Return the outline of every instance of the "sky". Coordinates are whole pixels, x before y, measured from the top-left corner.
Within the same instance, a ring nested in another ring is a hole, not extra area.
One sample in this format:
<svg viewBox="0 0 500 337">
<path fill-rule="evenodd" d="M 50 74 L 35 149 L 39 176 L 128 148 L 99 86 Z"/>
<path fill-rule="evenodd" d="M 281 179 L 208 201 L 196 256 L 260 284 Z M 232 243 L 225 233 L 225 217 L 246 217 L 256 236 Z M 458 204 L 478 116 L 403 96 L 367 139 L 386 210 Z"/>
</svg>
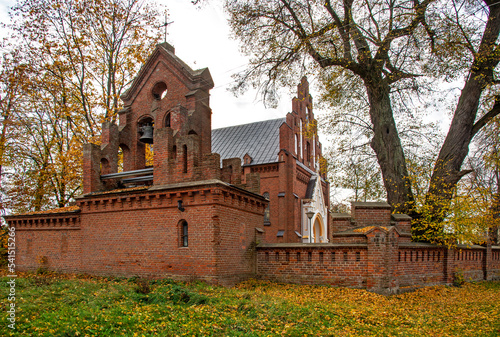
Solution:
<svg viewBox="0 0 500 337">
<path fill-rule="evenodd" d="M 269 109 L 264 106 L 259 95 L 255 90 L 251 90 L 236 98 L 228 89 L 232 81 L 231 75 L 239 71 L 243 71 L 249 60 L 239 52 L 238 42 L 230 38 L 230 31 L 222 5 L 222 1 L 215 0 L 205 1 L 201 7 L 193 5 L 190 0 L 169 0 L 157 2 L 168 8 L 169 20 L 174 22 L 167 27 L 167 42 L 175 47 L 176 55 L 195 70 L 208 67 L 214 81 L 214 87 L 211 91 L 212 127 L 217 128 L 283 117 L 291 110 L 291 101 L 294 95 L 290 90 L 284 90 L 279 105 L 276 109 Z M 15 0 L 0 0 L 0 22 L 5 24 L 9 22 L 8 8 L 15 4 Z M 158 28 L 158 34 L 164 36 L 163 28 Z M 311 90 L 313 97 L 315 90 Z"/>
</svg>

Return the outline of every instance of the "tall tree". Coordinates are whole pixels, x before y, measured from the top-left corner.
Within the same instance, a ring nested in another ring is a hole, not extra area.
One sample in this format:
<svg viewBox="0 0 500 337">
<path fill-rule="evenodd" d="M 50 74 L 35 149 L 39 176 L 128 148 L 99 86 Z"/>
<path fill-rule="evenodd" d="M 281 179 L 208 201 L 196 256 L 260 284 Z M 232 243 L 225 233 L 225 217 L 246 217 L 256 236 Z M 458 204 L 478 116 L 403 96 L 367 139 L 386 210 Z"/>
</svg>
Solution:
<svg viewBox="0 0 500 337">
<path fill-rule="evenodd" d="M 120 105 L 120 96 L 161 36 L 158 30 L 161 15 L 156 7 L 138 0 L 102 0 L 98 1 L 80 0 L 21 0 L 12 9 L 13 20 L 11 27 L 13 34 L 11 44 L 22 46 L 19 56 L 25 68 L 25 86 L 22 103 L 17 106 L 16 122 L 22 131 L 15 141 L 18 145 L 15 149 L 16 156 L 7 183 L 11 209 L 15 211 L 35 211 L 50 207 L 67 205 L 80 190 L 81 178 L 80 170 L 81 144 L 89 142 L 98 142 L 101 123 L 105 121 L 115 121 Z"/>
<path fill-rule="evenodd" d="M 494 74 L 500 55 L 496 43 L 500 28 L 500 7 L 492 0 L 477 1 L 461 0 L 446 1 L 434 0 L 392 1 L 370 0 L 346 0 L 339 2 L 308 0 L 240 1 L 228 0 L 226 4 L 234 34 L 241 40 L 243 51 L 252 57 L 249 68 L 237 77 L 238 83 L 236 90 L 244 88 L 250 82 L 261 88 L 265 96 L 272 97 L 276 87 L 285 84 L 298 72 L 319 73 L 330 86 L 324 89 L 340 88 L 340 92 L 334 92 L 333 98 L 346 93 L 350 87 L 363 88 L 362 99 L 366 99 L 368 120 L 371 128 L 371 147 L 375 153 L 381 170 L 388 200 L 396 212 L 415 212 L 413 191 L 400 135 L 395 119 L 399 111 L 394 109 L 395 95 L 411 91 L 418 93 L 430 78 L 449 79 L 467 78 L 455 110 L 451 125 L 435 163 L 426 201 L 436 216 L 433 221 L 442 220 L 457 183 L 468 171 L 461 170 L 471 139 L 489 120 L 500 112 L 500 105 L 496 104 L 485 115 L 477 116 L 480 98 L 486 87 L 496 85 Z"/>
</svg>

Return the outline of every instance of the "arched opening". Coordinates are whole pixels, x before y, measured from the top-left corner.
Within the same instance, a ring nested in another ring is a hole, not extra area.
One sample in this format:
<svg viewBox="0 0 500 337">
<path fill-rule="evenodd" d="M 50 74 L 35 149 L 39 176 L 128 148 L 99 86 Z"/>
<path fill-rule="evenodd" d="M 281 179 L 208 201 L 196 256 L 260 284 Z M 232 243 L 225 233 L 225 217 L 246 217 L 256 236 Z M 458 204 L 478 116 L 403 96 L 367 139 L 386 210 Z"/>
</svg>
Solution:
<svg viewBox="0 0 500 337">
<path fill-rule="evenodd" d="M 265 210 L 264 215 L 264 225 L 270 225 L 270 204 L 269 202 Z M 270 196 L 268 192 L 265 192 L 263 195 L 263 197 L 269 200 L 269 196 Z"/>
<path fill-rule="evenodd" d="M 190 130 L 188 133 L 188 135 L 197 135 L 197 134 L 194 130 Z"/>
<path fill-rule="evenodd" d="M 145 166 L 148 167 L 153 167 L 154 163 L 154 145 L 152 144 L 146 144 L 145 149 Z"/>
<path fill-rule="evenodd" d="M 102 158 L 100 162 L 100 175 L 104 175 L 112 173 L 111 172 L 109 161 L 105 158 Z"/>
<path fill-rule="evenodd" d="M 167 127 L 171 127 L 171 113 L 167 113 L 167 115 L 165 117 L 164 122 L 164 126 Z"/>
<path fill-rule="evenodd" d="M 183 173 L 187 173 L 188 171 L 188 162 L 187 145 L 183 145 Z"/>
<path fill-rule="evenodd" d="M 307 143 L 306 141 L 306 160 L 308 163 L 308 165 L 311 161 L 311 148 L 309 140 Z"/>
<path fill-rule="evenodd" d="M 188 247 L 188 224 L 186 220 L 182 220 L 179 222 L 180 240 L 180 246 L 183 247 Z"/>
<path fill-rule="evenodd" d="M 233 171 L 232 165 L 229 165 L 228 168 L 229 173 L 228 182 L 230 184 L 232 183 L 232 179 Z"/>
<path fill-rule="evenodd" d="M 317 214 L 312 225 L 314 237 L 314 243 L 319 243 L 325 241 L 323 226 L 323 222 L 322 218 L 320 214 Z"/>
<path fill-rule="evenodd" d="M 153 147 L 154 139 L 154 121 L 152 117 L 148 116 L 144 116 L 138 121 L 137 128 L 139 140 L 140 143 L 144 144 L 144 147 L 138 149 L 137 156 L 144 156 L 144 167 L 152 167 L 154 164 L 154 151 Z"/>
<path fill-rule="evenodd" d="M 123 172 L 123 162 L 124 160 L 123 151 L 121 147 L 118 148 L 117 161 L 117 172 Z"/>
<path fill-rule="evenodd" d="M 167 92 L 167 85 L 163 82 L 159 82 L 155 84 L 152 90 L 152 94 L 154 98 L 154 99 L 159 100 L 163 99 L 166 96 Z"/>
<path fill-rule="evenodd" d="M 118 163 L 117 161 L 118 167 L 118 172 L 128 171 L 132 170 L 132 164 L 130 156 L 130 151 L 128 147 L 124 144 L 120 144 L 119 146 L 118 153 Z"/>
<path fill-rule="evenodd" d="M 172 149 L 171 158 L 174 160 L 176 160 L 177 156 L 177 147 L 174 145 Z"/>
</svg>

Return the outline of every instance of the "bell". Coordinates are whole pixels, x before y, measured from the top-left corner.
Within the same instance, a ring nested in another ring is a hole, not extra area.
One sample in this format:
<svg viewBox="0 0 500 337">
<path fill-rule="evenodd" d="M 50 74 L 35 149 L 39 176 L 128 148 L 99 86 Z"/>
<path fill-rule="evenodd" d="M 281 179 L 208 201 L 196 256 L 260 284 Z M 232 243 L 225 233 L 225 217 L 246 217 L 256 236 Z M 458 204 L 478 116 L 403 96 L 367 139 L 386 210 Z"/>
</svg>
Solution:
<svg viewBox="0 0 500 337">
<path fill-rule="evenodd" d="M 144 143 L 151 144 L 153 144 L 153 126 L 149 124 L 143 125 L 145 126 L 140 127 L 139 131 L 141 134 L 141 136 L 139 140 Z"/>
</svg>

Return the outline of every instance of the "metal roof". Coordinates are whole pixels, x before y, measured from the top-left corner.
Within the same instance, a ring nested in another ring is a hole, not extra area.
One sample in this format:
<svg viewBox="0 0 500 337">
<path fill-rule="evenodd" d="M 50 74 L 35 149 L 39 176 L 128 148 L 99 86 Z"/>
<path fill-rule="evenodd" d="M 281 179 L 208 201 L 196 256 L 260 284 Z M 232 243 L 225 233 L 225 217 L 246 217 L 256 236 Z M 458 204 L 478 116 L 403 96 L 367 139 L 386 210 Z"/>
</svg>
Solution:
<svg viewBox="0 0 500 337">
<path fill-rule="evenodd" d="M 251 165 L 277 162 L 280 148 L 279 139 L 279 128 L 286 120 L 284 117 L 278 119 L 270 120 L 216 129 L 212 130 L 212 153 L 220 153 L 221 159 L 238 158 L 242 160 L 246 153 L 252 158 Z"/>
<path fill-rule="evenodd" d="M 306 194 L 305 199 L 312 199 L 314 196 L 314 191 L 316 184 L 317 180 L 317 176 L 316 175 L 312 175 L 310 179 L 306 190 Z"/>
</svg>

